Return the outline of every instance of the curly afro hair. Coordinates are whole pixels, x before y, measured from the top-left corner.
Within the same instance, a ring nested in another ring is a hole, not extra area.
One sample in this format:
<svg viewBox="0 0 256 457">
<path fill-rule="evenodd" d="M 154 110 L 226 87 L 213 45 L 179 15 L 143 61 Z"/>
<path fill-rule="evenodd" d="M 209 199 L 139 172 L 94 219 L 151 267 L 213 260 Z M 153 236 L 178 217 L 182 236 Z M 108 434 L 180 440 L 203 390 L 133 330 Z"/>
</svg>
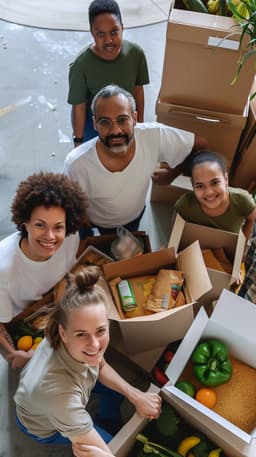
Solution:
<svg viewBox="0 0 256 457">
<path fill-rule="evenodd" d="M 54 207 L 60 207 L 66 212 L 66 236 L 76 232 L 82 225 L 88 225 L 87 210 L 88 204 L 88 200 L 86 195 L 78 184 L 63 174 L 47 172 L 42 172 L 32 175 L 18 185 L 15 196 L 13 200 L 11 208 L 12 216 L 12 221 L 16 224 L 17 228 L 21 233 L 21 237 L 27 237 L 27 232 L 24 223 L 29 221 L 32 213 L 35 208 L 39 206 L 43 206 L 47 208 Z"/>
</svg>

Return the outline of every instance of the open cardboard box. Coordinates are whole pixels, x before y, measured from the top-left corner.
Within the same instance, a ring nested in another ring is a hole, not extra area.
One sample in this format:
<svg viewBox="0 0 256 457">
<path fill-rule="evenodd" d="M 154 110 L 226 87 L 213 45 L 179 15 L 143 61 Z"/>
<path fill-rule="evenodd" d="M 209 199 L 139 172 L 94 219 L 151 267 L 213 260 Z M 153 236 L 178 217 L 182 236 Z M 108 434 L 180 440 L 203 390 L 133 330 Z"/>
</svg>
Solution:
<svg viewBox="0 0 256 457">
<path fill-rule="evenodd" d="M 111 251 L 111 245 L 113 241 L 117 238 L 117 234 L 106 234 L 108 235 L 92 236 L 87 237 L 80 242 L 82 250 L 83 251 L 89 246 L 93 246 L 100 251 L 105 254 L 113 260 L 113 255 Z M 142 243 L 144 253 L 151 252 L 151 248 L 150 241 L 148 234 L 144 231 L 134 231 L 130 232 Z"/>
<path fill-rule="evenodd" d="M 135 443 L 135 439 L 137 434 L 141 432 L 146 426 L 148 422 L 147 419 L 143 419 L 138 413 L 135 413 L 132 418 L 128 421 L 109 443 L 108 445 L 112 452 L 115 457 L 129 457 L 131 454 L 131 450 Z M 169 394 L 169 392 L 166 394 L 164 389 L 159 390 L 159 388 L 152 384 L 149 389 L 149 391 L 159 393 L 165 401 L 169 403 L 176 411 L 178 415 L 194 428 L 194 427 L 206 435 L 216 444 L 216 448 L 221 445 L 218 439 L 219 438 L 210 436 L 209 431 L 204 429 L 200 423 L 195 423 L 191 415 L 187 414 L 186 409 L 182 406 L 176 403 L 173 398 Z M 227 453 L 226 452 L 226 456 L 234 457 L 233 454 Z"/>
<path fill-rule="evenodd" d="M 12 330 L 17 323 L 17 321 L 22 321 L 25 319 L 29 319 L 40 315 L 40 313 L 45 314 L 50 311 L 51 307 L 59 298 L 64 291 L 66 284 L 65 278 L 62 278 L 50 291 L 43 295 L 43 297 L 36 301 L 21 312 L 13 318 L 11 322 L 4 324 L 12 336 L 13 331 Z M 71 273 L 76 271 L 78 267 L 89 264 L 100 265 L 107 262 L 111 262 L 114 260 L 105 254 L 100 251 L 93 246 L 88 246 L 80 255 L 77 260 L 75 264 L 71 270 Z M 109 308 L 112 301 L 107 287 L 104 281 L 102 279 L 101 284 L 105 289 L 107 296 L 107 307 Z"/>
<path fill-rule="evenodd" d="M 199 108 L 200 104 L 195 107 L 168 103 L 162 96 L 160 90 L 160 98 L 156 105 L 157 121 L 164 124 L 177 128 L 189 131 L 201 136 L 205 137 L 208 141 L 210 149 L 223 155 L 226 159 L 228 168 L 230 167 L 236 152 L 242 132 L 245 126 L 248 114 L 249 105 L 247 104 L 242 114 L 233 114 L 218 111 L 211 109 Z"/>
<path fill-rule="evenodd" d="M 239 278 L 240 270 L 245 244 L 245 236 L 241 230 L 238 234 L 214 228 L 187 222 L 177 213 L 169 241 L 169 246 L 173 246 L 176 250 L 178 252 L 190 245 L 194 241 L 198 239 L 201 249 L 210 249 L 223 248 L 233 265 L 233 269 L 231 274 L 209 268 L 207 270 L 212 284 L 212 288 L 199 302 L 207 305 L 218 298 L 224 288 L 229 289 Z"/>
<path fill-rule="evenodd" d="M 247 433 L 237 426 L 182 392 L 174 386 L 191 356 L 200 339 L 216 338 L 226 343 L 232 356 L 244 363 L 255 369 L 256 367 L 256 346 L 255 331 L 256 309 L 254 304 L 244 299 L 229 291 L 224 290 L 221 295 L 210 318 L 206 315 L 205 309 L 201 308 L 192 325 L 185 336 L 166 371 L 166 373 L 170 381 L 163 389 L 164 393 L 173 400 L 173 404 L 185 411 L 187 416 L 192 420 L 195 426 L 200 428 L 204 432 L 224 450 L 232 457 L 255 457 L 256 453 L 256 428 L 251 433 Z M 243 398 L 236 398 L 237 402 L 241 402 L 240 411 L 243 407 Z M 255 402 L 252 400 L 251 407 L 256 410 Z"/>
<path fill-rule="evenodd" d="M 245 37 L 241 46 L 239 44 L 241 28 L 233 18 L 195 12 L 179 8 L 184 8 L 181 1 L 176 0 L 172 5 L 167 27 L 165 55 L 160 94 L 161 102 L 194 107 L 226 113 L 239 114 L 243 113 L 253 81 L 255 71 L 253 59 L 248 59 L 243 68 L 236 83 L 231 85 L 236 72 L 239 58 L 248 43 Z"/>
<path fill-rule="evenodd" d="M 118 322 L 122 337 L 127 353 L 132 354 L 138 353 L 165 346 L 172 341 L 182 338 L 193 321 L 193 303 L 211 289 L 211 284 L 209 278 L 202 256 L 199 243 L 195 242 L 189 246 L 183 251 L 176 256 L 173 248 L 168 248 L 135 257 L 128 260 L 115 262 L 103 265 L 104 274 L 107 282 L 117 277 L 124 279 L 139 276 L 157 274 L 158 270 L 162 268 L 167 268 L 171 265 L 176 262 L 177 268 L 184 273 L 185 283 L 184 291 L 187 304 L 170 310 L 143 316 L 126 319 L 121 319 L 114 302 L 108 317 L 112 320 Z"/>
</svg>

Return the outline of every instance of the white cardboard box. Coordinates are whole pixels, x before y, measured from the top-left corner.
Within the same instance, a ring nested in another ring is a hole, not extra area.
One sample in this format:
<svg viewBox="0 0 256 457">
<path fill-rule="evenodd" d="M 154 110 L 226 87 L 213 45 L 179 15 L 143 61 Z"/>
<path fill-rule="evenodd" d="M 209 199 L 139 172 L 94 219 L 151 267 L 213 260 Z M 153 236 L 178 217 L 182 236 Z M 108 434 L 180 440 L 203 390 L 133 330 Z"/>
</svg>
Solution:
<svg viewBox="0 0 256 457">
<path fill-rule="evenodd" d="M 241 230 L 238 234 L 214 228 L 187 222 L 177 213 L 170 237 L 168 247 L 173 246 L 177 252 L 184 249 L 197 239 L 199 241 L 201 249 L 207 249 L 224 248 L 227 255 L 233 263 L 233 267 L 232 274 L 215 270 L 210 268 L 207 269 L 212 285 L 212 289 L 199 301 L 207 304 L 217 299 L 224 288 L 229 289 L 238 279 L 240 274 L 240 270 L 245 244 L 245 236 Z"/>
<path fill-rule="evenodd" d="M 205 265 L 200 248 L 199 243 L 195 242 L 181 252 L 176 256 L 173 248 L 169 248 L 131 258 L 132 259 L 115 262 L 103 265 L 104 274 L 107 281 L 117 277 L 124 279 L 131 277 L 157 273 L 159 269 L 167 267 L 176 261 L 177 265 L 177 269 L 183 271 L 185 279 L 185 286 L 184 291 L 187 304 L 174 309 L 153 314 L 125 319 L 121 319 L 114 303 L 109 314 L 110 319 L 118 322 L 127 353 L 132 354 L 138 353 L 165 346 L 172 341 L 180 339 L 183 337 L 193 321 L 193 303 L 210 290 L 212 286 Z"/>
<path fill-rule="evenodd" d="M 256 429 L 254 429 L 250 435 L 216 413 L 185 394 L 174 386 L 191 356 L 196 346 L 201 339 L 216 338 L 221 340 L 226 343 L 231 354 L 237 359 L 256 369 L 256 339 L 255 334 L 256 308 L 254 304 L 244 299 L 229 291 L 224 290 L 221 295 L 210 319 L 202 307 L 179 347 L 166 372 L 170 382 L 167 386 L 163 388 L 164 393 L 172 399 L 174 404 L 186 411 L 187 416 L 192 420 L 195 426 L 200 428 L 204 432 L 226 452 L 233 457 L 256 457 Z M 252 404 L 252 408 L 256 408 L 256 404 Z"/>
<path fill-rule="evenodd" d="M 136 435 L 144 429 L 147 424 L 147 420 L 142 418 L 137 412 L 133 416 L 122 428 L 114 437 L 110 442 L 109 446 L 112 452 L 115 457 L 130 457 L 130 452 L 135 442 Z M 217 445 L 215 447 L 220 446 L 220 442 L 217 437 L 210 436 L 209 431 L 205 429 L 199 421 L 194 421 L 194 419 L 189 413 L 188 415 L 186 409 L 181 405 L 176 403 L 174 398 L 170 395 L 168 391 L 166 395 L 165 389 L 160 390 L 156 386 L 152 385 L 149 390 L 153 392 L 160 393 L 163 399 L 169 403 L 170 405 L 174 407 L 179 416 L 183 418 L 186 422 L 190 424 L 209 437 Z M 226 456 L 234 457 L 233 454 L 227 453 Z"/>
</svg>

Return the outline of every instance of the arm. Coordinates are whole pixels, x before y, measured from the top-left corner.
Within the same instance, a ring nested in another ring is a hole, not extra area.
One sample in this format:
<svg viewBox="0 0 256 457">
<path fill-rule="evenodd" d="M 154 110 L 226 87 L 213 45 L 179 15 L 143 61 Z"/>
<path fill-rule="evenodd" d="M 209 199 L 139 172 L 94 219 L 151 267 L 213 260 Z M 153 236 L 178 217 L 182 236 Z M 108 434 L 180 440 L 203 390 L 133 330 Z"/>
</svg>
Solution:
<svg viewBox="0 0 256 457">
<path fill-rule="evenodd" d="M 80 444 L 81 443 L 77 444 L 73 444 L 72 447 L 75 457 L 114 457 L 110 450 L 106 451 L 101 449 L 98 447 L 90 445 Z"/>
<path fill-rule="evenodd" d="M 0 324 L 0 344 L 4 349 L 7 352 L 6 359 L 9 363 L 10 361 L 11 366 L 13 369 L 22 368 L 32 356 L 34 352 L 33 350 L 27 351 L 16 350 L 15 348 L 11 337 L 3 324 Z"/>
<path fill-rule="evenodd" d="M 136 102 L 136 107 L 138 115 L 138 122 L 143 122 L 144 120 L 144 89 L 142 85 L 140 86 L 135 86 L 133 92 L 134 97 Z"/>
<path fill-rule="evenodd" d="M 81 139 L 84 135 L 84 131 L 86 120 L 86 102 L 78 104 L 72 105 L 72 119 L 73 131 L 73 135 Z"/>
<path fill-rule="evenodd" d="M 99 379 L 103 384 L 125 396 L 135 407 L 137 411 L 142 417 L 150 419 L 155 419 L 159 417 L 161 410 L 161 399 L 158 394 L 150 392 L 143 392 L 128 383 L 107 363 L 104 360 L 100 368 Z"/>
<path fill-rule="evenodd" d="M 252 230 L 252 228 L 256 218 L 256 208 L 254 208 L 254 209 L 245 220 L 244 224 L 242 229 L 244 234 L 246 238 L 246 243 L 247 243 L 250 237 Z"/>
<path fill-rule="evenodd" d="M 174 168 L 172 168 L 165 162 L 160 162 L 160 166 L 156 167 L 152 176 L 153 183 L 160 185 L 168 185 L 178 176 L 183 173 L 184 169 L 184 165 L 189 158 L 192 153 L 198 150 L 202 149 L 206 149 L 208 146 L 208 140 L 205 138 L 198 135 L 195 135 L 193 148 L 190 155 L 180 164 Z"/>
</svg>

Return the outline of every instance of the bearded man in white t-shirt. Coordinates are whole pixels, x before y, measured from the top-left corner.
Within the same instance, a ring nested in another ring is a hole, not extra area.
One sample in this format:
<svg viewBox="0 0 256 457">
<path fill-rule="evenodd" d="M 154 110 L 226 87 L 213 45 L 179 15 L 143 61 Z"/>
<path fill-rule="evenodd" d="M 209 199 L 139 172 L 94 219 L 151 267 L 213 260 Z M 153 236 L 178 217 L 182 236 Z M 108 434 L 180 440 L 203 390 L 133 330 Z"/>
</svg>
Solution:
<svg viewBox="0 0 256 457">
<path fill-rule="evenodd" d="M 66 157 L 64 171 L 68 176 L 77 181 L 88 195 L 89 203 L 88 214 L 92 227 L 97 227 L 101 234 L 110 233 L 115 233 L 118 226 L 125 226 L 129 231 L 137 230 L 145 207 L 145 199 L 152 175 L 159 162 L 167 162 L 171 168 L 172 180 L 183 171 L 183 162 L 193 150 L 207 148 L 207 140 L 192 133 L 154 122 L 137 124 L 137 115 L 135 101 L 132 95 L 120 87 L 113 85 L 109 85 L 99 91 L 92 101 L 92 109 L 94 120 L 94 125 L 98 133 L 98 137 L 92 139 L 71 151 Z"/>
</svg>

